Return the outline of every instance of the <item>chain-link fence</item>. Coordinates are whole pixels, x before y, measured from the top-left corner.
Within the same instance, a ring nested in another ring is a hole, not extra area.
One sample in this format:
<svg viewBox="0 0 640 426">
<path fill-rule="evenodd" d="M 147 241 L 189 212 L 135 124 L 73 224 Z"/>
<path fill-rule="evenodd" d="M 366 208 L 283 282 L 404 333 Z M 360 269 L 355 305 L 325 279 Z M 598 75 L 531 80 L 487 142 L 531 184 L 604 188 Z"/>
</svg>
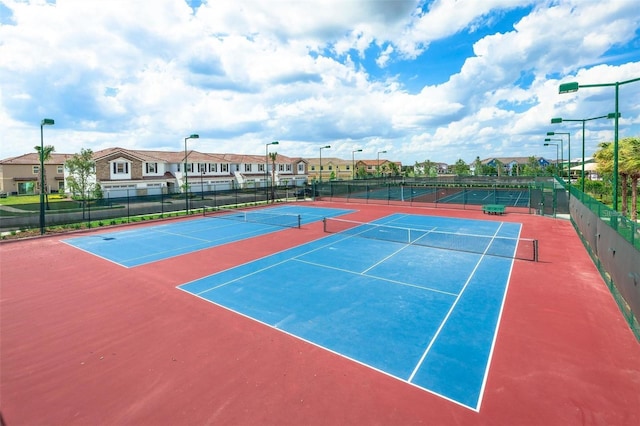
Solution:
<svg viewBox="0 0 640 426">
<path fill-rule="evenodd" d="M 489 179 L 478 177 L 453 177 L 451 178 L 429 178 L 405 180 L 399 179 L 381 179 L 346 181 L 332 181 L 315 184 L 315 194 L 323 199 L 350 202 L 391 205 L 395 204 L 480 210 L 484 204 L 497 204 L 506 206 L 508 210 L 550 215 L 568 214 L 567 190 L 551 178 L 542 179 L 513 177 Z"/>
<path fill-rule="evenodd" d="M 92 200 L 79 200 L 51 201 L 45 204 L 45 228 L 74 224 L 78 225 L 85 224 L 90 227 L 92 223 L 105 224 L 111 224 L 117 219 L 125 222 L 141 220 L 147 216 L 167 217 L 185 215 L 188 210 L 191 214 L 205 206 L 229 206 L 233 207 L 263 204 L 275 201 L 279 202 L 294 201 L 302 198 L 310 192 L 298 187 L 270 187 L 203 191 L 188 194 L 178 193 L 139 196 L 135 190 L 130 190 L 125 197 L 108 197 Z M 5 232 L 37 228 L 40 226 L 40 202 L 8 205 L 0 211 L 0 231 Z"/>
<path fill-rule="evenodd" d="M 640 325 L 638 319 L 640 315 L 640 226 L 614 210 L 575 188 L 571 187 L 570 191 L 571 197 L 570 202 L 571 220 L 601 275 L 607 284 L 622 313 L 635 335 L 640 341 Z"/>
</svg>

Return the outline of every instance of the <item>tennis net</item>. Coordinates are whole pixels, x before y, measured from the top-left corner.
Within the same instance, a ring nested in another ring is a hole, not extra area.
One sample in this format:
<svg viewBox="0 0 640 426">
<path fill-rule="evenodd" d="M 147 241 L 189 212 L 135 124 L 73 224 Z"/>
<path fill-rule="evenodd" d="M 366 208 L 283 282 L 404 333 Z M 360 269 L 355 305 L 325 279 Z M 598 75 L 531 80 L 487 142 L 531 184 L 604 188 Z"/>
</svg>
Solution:
<svg viewBox="0 0 640 426">
<path fill-rule="evenodd" d="M 259 223 L 277 226 L 293 228 L 301 228 L 301 219 L 300 215 L 292 214 L 277 213 L 265 211 L 231 209 L 227 208 L 203 206 L 203 216 L 244 222 Z"/>
<path fill-rule="evenodd" d="M 450 250 L 532 261 L 538 261 L 538 241 L 534 239 L 504 237 L 445 232 L 426 229 L 409 228 L 370 223 L 365 223 L 333 218 L 324 218 L 324 231 L 328 233 L 338 233 L 356 237 L 381 240 Z"/>
</svg>

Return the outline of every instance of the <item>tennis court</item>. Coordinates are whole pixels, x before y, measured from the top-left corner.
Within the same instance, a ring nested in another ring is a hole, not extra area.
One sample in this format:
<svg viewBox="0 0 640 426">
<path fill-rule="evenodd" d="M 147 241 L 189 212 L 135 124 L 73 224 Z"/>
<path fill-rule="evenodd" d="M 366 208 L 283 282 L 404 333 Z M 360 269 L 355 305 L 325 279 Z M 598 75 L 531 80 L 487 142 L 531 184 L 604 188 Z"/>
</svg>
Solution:
<svg viewBox="0 0 640 426">
<path fill-rule="evenodd" d="M 325 217 L 331 217 L 348 213 L 352 210 L 298 206 L 280 206 L 253 210 L 231 210 L 217 209 L 198 219 L 129 230 L 65 239 L 63 242 L 125 267 L 133 267 L 205 249 L 283 230 L 287 228 L 293 228 L 318 221 Z"/>
<path fill-rule="evenodd" d="M 96 229 L 0 243 L 0 372 L 1 416 L 6 425 L 206 425 L 416 425 L 421 424 L 482 426 L 603 424 L 636 426 L 640 419 L 640 347 L 570 221 L 514 212 L 503 216 L 488 216 L 477 210 L 308 201 L 286 205 L 307 224 L 247 237 L 128 268 L 65 242 L 70 239 L 118 237 L 119 231 Z M 540 261 L 512 261 L 506 254 L 528 258 L 519 248 L 526 237 L 540 240 Z M 444 237 L 444 233 L 484 235 L 493 240 L 485 253 L 476 253 L 483 245 Z M 155 233 L 157 223 L 139 222 L 114 228 L 126 232 Z M 211 224 L 220 219 L 192 215 L 188 218 L 169 218 L 162 226 L 202 221 Z M 506 241 L 519 234 L 517 249 Z M 450 243 L 455 250 L 430 247 Z M 170 247 L 160 236 L 154 244 Z M 332 212 L 351 212 L 328 218 Z"/>
<path fill-rule="evenodd" d="M 345 357 L 474 410 L 479 409 L 492 351 L 521 228 L 521 224 L 402 214 L 393 214 L 372 223 L 361 224 L 335 219 L 330 228 L 340 231 L 326 237 L 180 286 L 182 290 Z M 445 249 L 452 240 L 443 236 L 454 236 L 455 245 Z"/>
<path fill-rule="evenodd" d="M 456 193 L 439 198 L 438 202 L 444 203 L 463 204 L 485 204 L 489 203 L 520 207 L 527 207 L 529 204 L 529 190 L 493 189 L 484 189 L 474 188 L 472 189 L 463 189 Z"/>
</svg>

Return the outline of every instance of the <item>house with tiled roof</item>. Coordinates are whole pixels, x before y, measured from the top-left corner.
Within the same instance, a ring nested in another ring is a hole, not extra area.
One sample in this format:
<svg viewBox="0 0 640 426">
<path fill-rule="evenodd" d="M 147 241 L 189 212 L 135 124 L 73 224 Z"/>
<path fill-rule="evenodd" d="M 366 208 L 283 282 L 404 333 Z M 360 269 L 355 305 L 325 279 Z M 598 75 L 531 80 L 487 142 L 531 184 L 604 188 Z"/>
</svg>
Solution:
<svg viewBox="0 0 640 426">
<path fill-rule="evenodd" d="M 168 193 L 184 192 L 184 188 L 188 186 L 190 192 L 215 191 L 249 187 L 266 187 L 275 176 L 275 185 L 303 186 L 307 179 L 307 162 L 301 158 L 292 158 L 277 154 L 275 162 L 275 171 L 272 175 L 273 164 L 269 158 L 269 165 L 265 156 L 251 155 L 204 153 L 192 150 L 184 152 L 132 150 L 121 148 L 110 148 L 93 153 L 96 169 L 96 181 L 100 184 L 104 197 L 120 197 L 130 195 L 153 195 Z"/>
<path fill-rule="evenodd" d="M 37 151 L 19 156 L 7 158 L 0 161 L 0 194 L 19 195 L 40 194 L 40 159 Z M 52 153 L 49 159 L 45 161 L 44 165 L 45 173 L 45 192 L 50 193 L 55 193 L 64 191 L 64 169 L 63 165 L 66 160 L 72 156 L 71 154 Z"/>
<path fill-rule="evenodd" d="M 509 175 L 514 176 L 519 175 L 522 170 L 529 162 L 529 157 L 489 157 L 491 158 L 486 158 L 480 161 L 482 165 L 493 167 L 497 169 L 499 175 Z M 550 162 L 542 157 L 536 157 L 536 161 L 541 168 L 547 167 L 550 163 Z M 473 173 L 475 166 L 475 162 L 471 162 L 470 166 Z"/>
</svg>

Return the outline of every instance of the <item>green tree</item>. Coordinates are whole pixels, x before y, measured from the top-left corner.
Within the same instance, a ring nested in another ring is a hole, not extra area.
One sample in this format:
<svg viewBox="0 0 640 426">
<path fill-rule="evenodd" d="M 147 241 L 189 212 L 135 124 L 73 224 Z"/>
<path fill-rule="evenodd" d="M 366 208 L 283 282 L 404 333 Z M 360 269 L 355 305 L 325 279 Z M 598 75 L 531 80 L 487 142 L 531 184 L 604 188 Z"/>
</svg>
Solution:
<svg viewBox="0 0 640 426">
<path fill-rule="evenodd" d="M 498 159 L 495 159 L 495 166 L 497 173 L 498 176 L 501 176 L 504 170 L 504 166 L 502 162 Z"/>
<path fill-rule="evenodd" d="M 460 159 L 458 159 L 454 165 L 454 173 L 459 176 L 469 175 L 469 170 L 470 170 L 468 165 L 464 160 Z"/>
<path fill-rule="evenodd" d="M 613 144 L 610 142 L 603 142 L 598 145 L 598 149 L 593 156 L 597 163 L 597 171 L 602 177 L 604 181 L 611 182 L 611 178 L 613 171 L 613 159 L 614 155 L 613 148 Z"/>
<path fill-rule="evenodd" d="M 80 153 L 74 155 L 65 162 L 65 166 L 68 174 L 66 185 L 71 193 L 72 197 L 84 199 L 89 198 L 101 198 L 101 188 L 95 181 L 95 163 L 93 159 L 93 150 L 82 148 Z"/>
<path fill-rule="evenodd" d="M 479 156 L 477 156 L 473 163 L 474 165 L 474 175 L 477 176 L 481 175 L 483 171 L 482 163 Z"/>
<path fill-rule="evenodd" d="M 530 156 L 529 158 L 528 156 L 527 164 L 525 164 L 523 170 L 523 174 L 526 176 L 537 176 L 541 173 L 541 169 L 540 165 L 538 161 L 535 156 Z"/>
<path fill-rule="evenodd" d="M 46 169 L 45 165 L 47 161 L 51 159 L 51 155 L 55 150 L 54 146 L 50 145 L 45 145 L 41 151 L 40 145 L 34 147 L 39 157 L 43 169 L 39 175 L 40 184 L 40 188 L 41 194 L 44 190 L 44 192 L 46 203 L 46 209 L 49 210 L 49 203 L 48 199 L 49 189 L 47 184 L 46 173 Z"/>
<path fill-rule="evenodd" d="M 640 178 L 640 138 L 636 137 L 629 137 L 622 140 L 619 147 L 620 167 L 627 175 L 631 186 L 631 219 L 636 222 L 637 219 L 638 207 L 638 181 Z M 626 194 L 626 186 L 623 186 L 623 194 Z"/>
</svg>

